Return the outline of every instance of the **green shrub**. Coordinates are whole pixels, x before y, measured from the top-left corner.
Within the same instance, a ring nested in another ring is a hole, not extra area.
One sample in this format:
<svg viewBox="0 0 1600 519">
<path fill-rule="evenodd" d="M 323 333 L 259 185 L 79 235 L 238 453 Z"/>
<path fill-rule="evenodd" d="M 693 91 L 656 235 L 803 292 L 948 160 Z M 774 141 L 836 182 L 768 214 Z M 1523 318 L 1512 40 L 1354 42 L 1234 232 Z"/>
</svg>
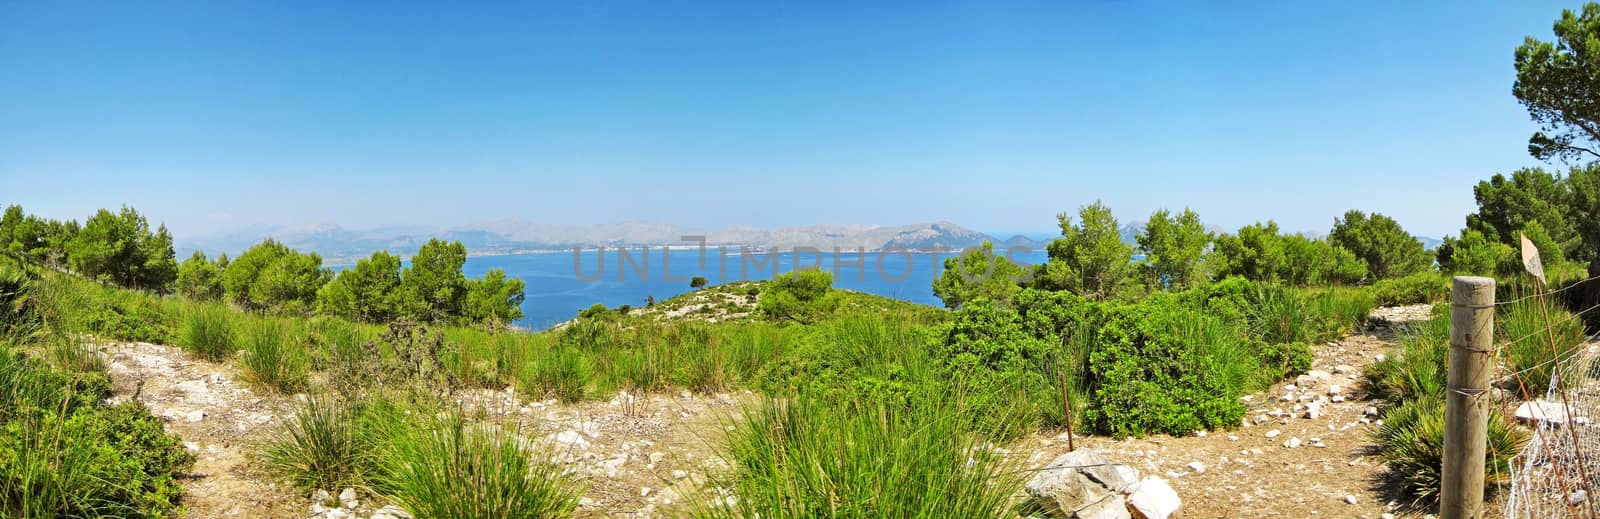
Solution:
<svg viewBox="0 0 1600 519">
<path fill-rule="evenodd" d="M 305 347 L 290 324 L 271 318 L 263 318 L 246 327 L 244 338 L 244 354 L 241 361 L 245 376 L 251 381 L 284 393 L 291 393 L 305 388 L 308 380 L 309 364 Z"/>
<path fill-rule="evenodd" d="M 333 489 L 362 486 L 375 461 L 376 450 L 361 440 L 354 410 L 316 398 L 312 398 L 262 447 L 262 458 L 268 471 L 302 490 Z"/>
<path fill-rule="evenodd" d="M 230 309 L 218 304 L 199 304 L 191 307 L 185 318 L 179 344 L 183 348 L 203 358 L 213 361 L 221 361 L 235 351 L 236 337 L 234 327 L 235 315 Z"/>
<path fill-rule="evenodd" d="M 1379 280 L 1373 287 L 1376 304 L 1384 306 L 1441 302 L 1447 298 L 1451 289 L 1451 277 L 1432 271 L 1425 271 L 1399 278 Z"/>
<path fill-rule="evenodd" d="M 1274 374 L 1280 378 L 1305 373 L 1311 369 L 1314 359 L 1314 353 L 1309 345 L 1302 342 L 1273 344 L 1264 346 L 1262 352 L 1262 358 L 1265 365 L 1277 367 L 1278 371 Z"/>
<path fill-rule="evenodd" d="M 910 408 L 868 401 L 853 403 L 800 398 L 781 403 L 769 401 L 749 413 L 727 436 L 727 456 L 737 464 L 732 480 L 716 485 L 731 489 L 738 499 L 730 505 L 720 496 L 709 494 L 691 506 L 691 517 L 759 517 L 775 519 L 809 517 L 998 517 L 1007 515 L 1011 496 L 1020 490 L 1024 473 L 1012 469 L 997 452 L 961 427 L 963 412 L 949 405 L 923 405 Z"/>
<path fill-rule="evenodd" d="M 173 515 L 182 492 L 174 475 L 188 471 L 194 456 L 181 446 L 177 437 L 164 433 L 162 423 L 137 402 L 111 406 L 103 403 L 111 394 L 110 381 L 98 374 L 80 375 L 55 371 L 19 353 L 0 348 L 0 517 L 160 517 Z"/>
<path fill-rule="evenodd" d="M 818 269 L 806 269 L 783 274 L 766 284 L 759 297 L 759 306 L 763 313 L 770 318 L 778 320 L 790 320 L 800 322 L 814 322 L 839 307 L 840 297 L 831 289 L 833 278 L 831 273 Z"/>
<path fill-rule="evenodd" d="M 548 454 L 524 439 L 508 432 L 468 426 L 459 419 L 452 419 L 436 427 L 407 431 L 395 438 L 382 464 L 378 483 L 388 496 L 415 516 L 466 519 L 490 519 L 508 517 L 568 517 L 576 507 L 581 491 L 580 485 L 561 473 L 562 468 L 548 460 Z"/>
<path fill-rule="evenodd" d="M 1119 437 L 1140 436 L 1154 433 L 1185 434 L 1198 430 L 1230 427 L 1238 423 L 1246 410 L 1237 398 L 1245 388 L 1254 388 L 1260 360 L 1242 354 L 1244 340 L 1238 336 L 1185 328 L 1209 321 L 1204 327 L 1214 329 L 1222 325 L 1200 311 L 1156 298 L 1139 305 L 1118 305 L 1103 309 L 1107 317 L 1097 332 L 1096 348 L 1089 353 L 1087 369 L 1095 377 L 1090 387 L 1093 400 L 1086 417 L 1095 431 Z"/>
</svg>

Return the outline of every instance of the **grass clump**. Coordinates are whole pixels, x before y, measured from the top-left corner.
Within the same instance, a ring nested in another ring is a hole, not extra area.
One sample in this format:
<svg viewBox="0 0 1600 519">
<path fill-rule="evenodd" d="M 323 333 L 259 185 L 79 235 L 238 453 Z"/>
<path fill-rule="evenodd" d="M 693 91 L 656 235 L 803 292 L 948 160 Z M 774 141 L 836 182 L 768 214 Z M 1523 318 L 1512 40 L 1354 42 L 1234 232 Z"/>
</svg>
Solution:
<svg viewBox="0 0 1600 519">
<path fill-rule="evenodd" d="M 367 475 L 375 461 L 375 448 L 362 436 L 355 409 L 313 397 L 262 447 L 261 456 L 268 471 L 303 490 L 334 489 L 363 486 Z"/>
<path fill-rule="evenodd" d="M 786 401 L 769 401 L 749 412 L 727 437 L 728 456 L 737 467 L 722 486 L 733 490 L 737 500 L 708 494 L 692 507 L 691 516 L 706 518 L 741 517 L 786 518 L 817 517 L 996 517 L 1008 515 L 1009 498 L 1021 488 L 1022 476 L 1005 462 L 1001 456 L 964 427 L 963 412 L 949 405 L 927 402 L 910 407 L 871 402 L 851 405 L 802 397 Z"/>
<path fill-rule="evenodd" d="M 468 425 L 457 417 L 433 426 L 397 432 L 383 460 L 377 483 L 384 493 L 415 516 L 466 519 L 490 519 L 508 517 L 563 517 L 571 515 L 581 494 L 581 486 L 561 473 L 561 467 L 547 460 L 549 454 L 513 433 Z"/>
<path fill-rule="evenodd" d="M 214 362 L 223 360 L 235 351 L 236 336 L 234 323 L 236 318 L 234 312 L 219 304 L 195 304 L 186 314 L 180 335 L 179 346 L 201 357 Z"/>
<path fill-rule="evenodd" d="M 309 378 L 309 364 L 304 346 L 296 336 L 294 327 L 289 323 L 273 318 L 262 318 L 246 327 L 243 343 L 244 353 L 241 362 L 245 376 L 251 381 L 284 393 L 291 393 L 305 388 Z"/>
<path fill-rule="evenodd" d="M 1572 313 L 1557 305 L 1535 300 L 1528 300 L 1521 303 L 1509 305 L 1496 315 L 1499 336 L 1507 356 L 1507 369 L 1516 374 L 1510 388 L 1525 399 L 1541 397 L 1551 389 L 1551 382 L 1558 359 L 1568 359 L 1581 347 L 1586 337 L 1584 323 Z M 1540 304 L 1546 304 L 1546 308 L 1541 311 Z"/>
</svg>

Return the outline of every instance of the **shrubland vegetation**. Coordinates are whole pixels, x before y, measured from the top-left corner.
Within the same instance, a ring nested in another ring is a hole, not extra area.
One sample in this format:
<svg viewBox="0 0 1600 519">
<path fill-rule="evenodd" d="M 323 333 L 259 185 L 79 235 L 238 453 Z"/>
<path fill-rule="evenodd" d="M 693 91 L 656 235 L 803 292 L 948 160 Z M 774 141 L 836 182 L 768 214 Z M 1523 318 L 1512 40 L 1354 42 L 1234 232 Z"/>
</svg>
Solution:
<svg viewBox="0 0 1600 519">
<path fill-rule="evenodd" d="M 1590 163 L 1558 174 L 1535 168 L 1494 176 L 1473 189 L 1478 209 L 1432 254 L 1387 215 L 1352 210 L 1334 219 L 1326 238 L 1286 233 L 1268 219 L 1223 234 L 1210 231 L 1194 211 L 1156 211 L 1129 244 L 1110 208 L 1098 201 L 1057 217 L 1061 236 L 1049 244 L 1046 264 L 1013 264 L 988 244 L 947 259 L 932 288 L 949 310 L 922 307 L 834 289 L 830 273 L 804 269 L 764 281 L 713 286 L 695 277 L 693 293 L 639 308 L 594 306 L 559 328 L 532 334 L 507 327 L 521 317 L 524 285 L 497 269 L 476 280 L 461 274 L 467 253 L 461 243 L 431 240 L 407 261 L 383 250 L 335 273 L 317 256 L 268 239 L 232 257 L 198 254 L 176 263 L 169 234 L 131 208 L 97 212 L 82 225 L 34 217 L 11 205 L 0 220 L 0 490 L 0 516 L 166 516 L 179 506 L 177 478 L 193 460 L 137 402 L 113 404 L 95 340 L 134 340 L 174 344 L 209 361 L 230 363 L 263 391 L 311 394 L 292 419 L 260 448 L 261 465 L 293 489 L 360 487 L 402 505 L 420 518 L 571 514 L 583 489 L 520 434 L 463 418 L 450 395 L 475 388 L 515 388 L 524 395 L 574 402 L 630 391 L 755 389 L 764 396 L 732 429 L 723 448 L 737 467 L 723 482 L 740 500 L 711 495 L 688 506 L 692 516 L 985 516 L 1002 514 L 1021 480 L 987 443 L 1066 425 L 1117 437 L 1234 428 L 1246 411 L 1239 398 L 1310 368 L 1314 347 L 1360 327 L 1374 305 L 1441 302 L 1451 274 L 1498 275 L 1505 300 L 1547 288 L 1522 275 L 1517 248 L 1524 235 L 1536 245 L 1561 298 L 1526 300 L 1503 310 L 1498 330 L 1511 372 L 1501 390 L 1526 399 L 1550 384 L 1549 360 L 1569 352 L 1513 340 L 1544 329 L 1549 310 L 1559 345 L 1578 343 L 1600 290 L 1571 285 L 1600 272 L 1600 167 Z M 1438 488 L 1448 317 L 1439 311 L 1368 372 L 1369 393 L 1384 400 L 1384 424 L 1374 439 L 1406 488 L 1426 499 Z M 1517 95 L 1541 126 L 1529 149 L 1540 158 L 1600 158 L 1590 128 L 1600 120 L 1582 95 L 1595 70 L 1578 50 L 1600 35 L 1600 5 L 1590 4 L 1557 22 L 1558 43 L 1530 41 L 1517 51 Z M 1525 434 L 1495 414 L 1488 465 L 1499 476 Z M 686 298 L 710 294 L 746 299 L 749 312 L 703 307 L 714 318 L 668 317 Z"/>
</svg>

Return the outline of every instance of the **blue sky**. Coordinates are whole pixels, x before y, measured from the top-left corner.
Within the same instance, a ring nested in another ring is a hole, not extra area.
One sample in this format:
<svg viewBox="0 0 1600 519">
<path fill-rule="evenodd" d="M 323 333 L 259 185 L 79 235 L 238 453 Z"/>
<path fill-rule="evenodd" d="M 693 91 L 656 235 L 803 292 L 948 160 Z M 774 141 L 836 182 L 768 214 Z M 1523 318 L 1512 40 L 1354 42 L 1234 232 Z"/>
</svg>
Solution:
<svg viewBox="0 0 1600 519">
<path fill-rule="evenodd" d="M 1529 118 L 1511 95 L 1513 50 L 1528 34 L 1549 40 L 1551 24 L 1571 2 L 1237 3 L 1198 5 L 1104 1 L 1024 3 L 518 2 L 450 7 L 354 2 L 0 2 L 0 199 L 52 217 L 81 219 L 95 208 L 129 203 L 184 237 L 258 224 L 333 222 L 352 228 L 397 224 L 449 226 L 505 217 L 559 223 L 659 221 L 701 226 L 952 221 L 986 231 L 1051 231 L 1056 213 L 1101 198 L 1126 222 L 1161 207 L 1193 207 L 1207 222 L 1230 228 L 1269 217 L 1291 230 L 1324 230 L 1347 208 L 1391 214 L 1418 235 L 1440 236 L 1460 229 L 1476 180 L 1538 163 L 1526 154 Z"/>
</svg>

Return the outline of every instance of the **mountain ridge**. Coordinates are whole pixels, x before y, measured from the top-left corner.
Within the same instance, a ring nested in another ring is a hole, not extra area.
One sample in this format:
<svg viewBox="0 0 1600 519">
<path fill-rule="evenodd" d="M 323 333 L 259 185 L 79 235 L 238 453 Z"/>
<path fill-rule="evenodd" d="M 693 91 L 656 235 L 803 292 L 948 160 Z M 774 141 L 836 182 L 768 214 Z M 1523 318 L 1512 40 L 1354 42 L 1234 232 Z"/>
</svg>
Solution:
<svg viewBox="0 0 1600 519">
<path fill-rule="evenodd" d="M 482 255 L 567 251 L 576 248 L 662 246 L 687 247 L 698 246 L 702 238 L 707 246 L 739 247 L 766 251 L 810 247 L 822 250 L 868 251 L 897 250 L 958 250 L 990 241 L 1002 248 L 1016 246 L 1039 248 L 1042 244 L 1018 235 L 1006 240 L 947 221 L 894 225 L 860 224 L 821 224 L 767 228 L 733 225 L 712 229 L 653 222 L 628 222 L 612 224 L 552 224 L 507 219 L 434 229 L 414 226 L 396 226 L 367 229 L 349 229 L 330 223 L 295 225 L 254 225 L 227 232 L 178 240 L 180 256 L 199 249 L 212 255 L 223 253 L 234 255 L 269 237 L 299 250 L 314 251 L 332 264 L 348 263 L 382 250 L 408 257 L 431 237 L 462 242 L 471 254 Z"/>
</svg>

